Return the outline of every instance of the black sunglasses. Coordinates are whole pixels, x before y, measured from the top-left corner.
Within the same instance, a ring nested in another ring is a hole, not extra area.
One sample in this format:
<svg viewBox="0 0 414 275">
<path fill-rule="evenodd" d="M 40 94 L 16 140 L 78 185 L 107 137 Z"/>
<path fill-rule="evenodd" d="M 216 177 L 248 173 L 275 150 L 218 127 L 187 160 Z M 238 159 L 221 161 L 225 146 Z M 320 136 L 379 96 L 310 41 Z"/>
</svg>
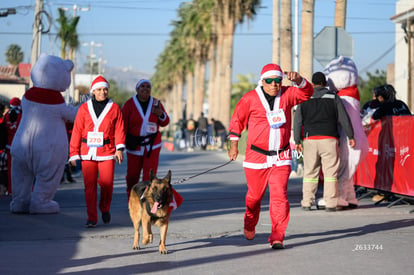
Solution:
<svg viewBox="0 0 414 275">
<path fill-rule="evenodd" d="M 281 83 L 282 79 L 283 78 L 266 78 L 264 79 L 265 83 L 270 84 L 274 81 L 277 85 L 278 84 Z"/>
</svg>

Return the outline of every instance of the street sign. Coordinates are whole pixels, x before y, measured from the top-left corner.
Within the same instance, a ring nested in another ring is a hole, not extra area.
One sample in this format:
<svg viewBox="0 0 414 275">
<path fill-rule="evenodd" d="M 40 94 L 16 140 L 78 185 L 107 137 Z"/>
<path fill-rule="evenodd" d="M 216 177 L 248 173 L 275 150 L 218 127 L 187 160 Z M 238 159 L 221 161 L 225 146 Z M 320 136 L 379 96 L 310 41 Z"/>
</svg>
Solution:
<svg viewBox="0 0 414 275">
<path fill-rule="evenodd" d="M 314 41 L 314 58 L 324 67 L 333 59 L 341 55 L 352 58 L 353 56 L 353 38 L 342 28 L 338 27 L 326 26 L 315 36 Z"/>
</svg>

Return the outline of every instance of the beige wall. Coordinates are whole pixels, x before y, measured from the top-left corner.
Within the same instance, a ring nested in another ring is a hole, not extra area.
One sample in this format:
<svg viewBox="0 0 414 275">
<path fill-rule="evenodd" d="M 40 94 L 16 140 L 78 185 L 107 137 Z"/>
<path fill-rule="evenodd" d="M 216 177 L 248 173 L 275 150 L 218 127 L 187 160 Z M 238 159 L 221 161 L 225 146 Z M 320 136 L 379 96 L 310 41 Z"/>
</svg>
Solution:
<svg viewBox="0 0 414 275">
<path fill-rule="evenodd" d="M 21 99 L 25 92 L 28 87 L 28 85 L 22 84 L 0 84 L 0 94 L 2 97 L 10 99 L 14 97 L 17 97 Z"/>
</svg>

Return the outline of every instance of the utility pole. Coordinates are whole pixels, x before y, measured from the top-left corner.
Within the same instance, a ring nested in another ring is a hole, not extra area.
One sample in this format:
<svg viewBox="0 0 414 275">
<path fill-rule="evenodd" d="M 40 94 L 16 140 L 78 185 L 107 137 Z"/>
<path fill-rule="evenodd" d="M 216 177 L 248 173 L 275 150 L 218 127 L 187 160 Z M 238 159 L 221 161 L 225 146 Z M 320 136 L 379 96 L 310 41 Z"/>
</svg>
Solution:
<svg viewBox="0 0 414 275">
<path fill-rule="evenodd" d="M 101 47 L 104 45 L 101 43 L 97 43 L 93 41 L 89 42 L 91 43 L 82 43 L 83 46 L 90 46 L 90 82 L 94 81 L 93 80 L 92 78 L 93 74 L 93 68 L 95 56 L 94 52 L 94 48 L 97 47 Z"/>
<path fill-rule="evenodd" d="M 31 59 L 31 63 L 32 69 L 40 54 L 41 40 L 42 29 L 41 18 L 41 13 L 43 12 L 44 6 L 43 0 L 36 0 L 35 10 L 34 15 L 33 34 L 32 45 Z M 32 85 L 32 82 L 29 84 Z"/>
</svg>

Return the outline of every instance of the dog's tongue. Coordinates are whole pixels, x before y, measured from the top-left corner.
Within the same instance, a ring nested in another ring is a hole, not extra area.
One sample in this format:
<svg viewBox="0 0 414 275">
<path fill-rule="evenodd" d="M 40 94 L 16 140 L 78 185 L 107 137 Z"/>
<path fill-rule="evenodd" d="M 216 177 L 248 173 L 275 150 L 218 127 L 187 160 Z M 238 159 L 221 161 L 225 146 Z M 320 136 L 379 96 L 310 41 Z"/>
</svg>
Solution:
<svg viewBox="0 0 414 275">
<path fill-rule="evenodd" d="M 158 209 L 159 203 L 157 202 L 155 202 L 151 210 L 151 213 L 154 213 L 152 214 L 156 213 L 157 209 Z"/>
</svg>

